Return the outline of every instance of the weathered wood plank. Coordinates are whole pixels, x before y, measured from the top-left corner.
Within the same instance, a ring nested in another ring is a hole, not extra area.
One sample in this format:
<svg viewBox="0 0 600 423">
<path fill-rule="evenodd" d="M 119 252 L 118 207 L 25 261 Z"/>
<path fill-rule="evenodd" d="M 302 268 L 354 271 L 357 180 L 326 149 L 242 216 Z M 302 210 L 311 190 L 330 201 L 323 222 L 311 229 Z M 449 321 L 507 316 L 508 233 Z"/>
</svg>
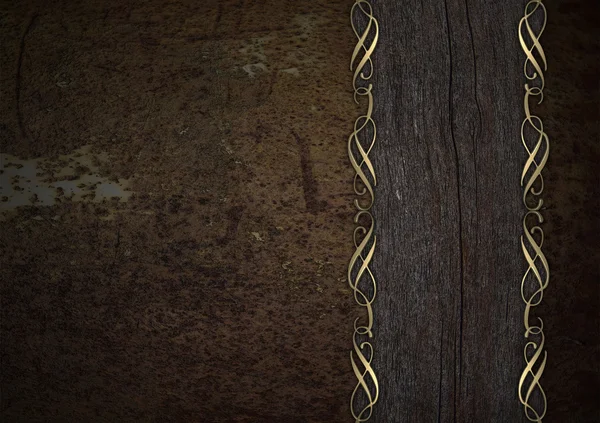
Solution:
<svg viewBox="0 0 600 423">
<path fill-rule="evenodd" d="M 423 1 L 398 2 L 381 0 L 374 3 L 380 22 L 380 43 L 375 61 L 375 118 L 380 129 L 377 147 L 373 154 L 379 179 L 374 215 L 378 226 L 379 249 L 373 264 L 380 290 L 375 310 L 376 346 L 375 363 L 381 385 L 381 398 L 376 411 L 376 422 L 482 421 L 489 422 L 525 422 L 517 396 L 517 385 L 522 366 L 522 305 L 518 287 L 523 269 L 519 243 L 522 212 L 519 178 L 524 155 L 519 140 L 522 97 L 522 59 L 516 29 L 524 6 L 518 1 L 498 3 L 477 1 L 455 2 Z"/>
</svg>

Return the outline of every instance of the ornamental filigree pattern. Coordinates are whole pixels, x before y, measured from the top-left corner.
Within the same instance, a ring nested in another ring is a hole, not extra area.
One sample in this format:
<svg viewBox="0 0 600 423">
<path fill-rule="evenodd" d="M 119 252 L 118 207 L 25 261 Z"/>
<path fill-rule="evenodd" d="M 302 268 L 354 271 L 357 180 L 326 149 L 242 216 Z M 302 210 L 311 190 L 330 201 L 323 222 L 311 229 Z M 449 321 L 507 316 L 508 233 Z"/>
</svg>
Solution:
<svg viewBox="0 0 600 423">
<path fill-rule="evenodd" d="M 377 377 L 371 365 L 373 357 L 373 347 L 370 341 L 373 336 L 373 303 L 375 299 L 377 288 L 375 279 L 370 269 L 370 265 L 376 245 L 376 238 L 374 234 L 374 220 L 370 211 L 374 200 L 375 172 L 369 155 L 376 140 L 376 125 L 372 118 L 373 104 L 372 85 L 369 81 L 373 74 L 372 55 L 377 44 L 379 32 L 378 23 L 374 16 L 370 2 L 363 0 L 356 0 L 351 10 L 351 22 L 353 30 L 358 40 L 351 59 L 350 68 L 353 74 L 354 101 L 360 105 L 362 99 L 366 99 L 367 107 L 365 113 L 356 119 L 353 131 L 348 140 L 348 152 L 350 161 L 355 172 L 353 186 L 357 197 L 355 201 L 357 212 L 354 219 L 356 225 L 353 236 L 355 251 L 350 260 L 347 273 L 348 281 L 356 301 L 365 311 L 365 316 L 357 318 L 354 323 L 353 348 L 350 354 L 352 367 L 358 382 L 352 393 L 350 404 L 351 412 L 356 423 L 369 420 L 373 413 L 373 408 L 378 399 L 379 389 Z"/>
<path fill-rule="evenodd" d="M 533 422 L 542 422 L 547 410 L 547 399 L 540 380 L 546 365 L 547 353 L 544 348 L 545 339 L 543 329 L 543 322 L 541 318 L 532 316 L 534 308 L 542 302 L 544 292 L 549 283 L 550 273 L 548 263 L 542 249 L 544 238 L 544 232 L 540 225 L 543 221 L 542 210 L 543 201 L 541 197 L 544 187 L 542 171 L 546 164 L 549 153 L 549 139 L 544 130 L 542 120 L 531 112 L 530 103 L 542 103 L 545 83 L 544 74 L 547 68 L 545 53 L 539 41 L 546 25 L 547 11 L 541 0 L 533 0 L 526 4 L 524 15 L 519 24 L 519 40 L 526 57 L 524 64 L 524 73 L 527 81 L 525 85 L 524 104 L 525 117 L 521 127 L 521 139 L 528 156 L 521 175 L 521 184 L 523 188 L 523 202 L 527 210 L 523 219 L 523 234 L 521 238 L 522 250 L 528 266 L 521 282 L 521 295 L 525 304 L 524 321 L 526 344 L 524 350 L 525 367 L 519 382 L 519 398 L 524 408 L 526 417 Z"/>
</svg>

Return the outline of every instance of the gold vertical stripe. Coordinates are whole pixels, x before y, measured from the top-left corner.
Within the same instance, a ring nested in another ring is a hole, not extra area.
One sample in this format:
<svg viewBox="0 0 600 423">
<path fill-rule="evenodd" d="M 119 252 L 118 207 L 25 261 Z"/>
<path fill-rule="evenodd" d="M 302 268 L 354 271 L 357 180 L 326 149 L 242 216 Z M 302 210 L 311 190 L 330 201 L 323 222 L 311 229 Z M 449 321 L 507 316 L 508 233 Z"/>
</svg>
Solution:
<svg viewBox="0 0 600 423">
<path fill-rule="evenodd" d="M 373 413 L 373 408 L 379 397 L 379 387 L 376 375 L 371 365 L 374 350 L 370 340 L 373 336 L 373 306 L 377 288 L 375 279 L 369 267 L 376 247 L 376 237 L 374 233 L 374 219 L 370 211 L 374 200 L 375 172 L 369 156 L 376 139 L 376 125 L 372 118 L 373 104 L 372 85 L 369 81 L 373 74 L 372 56 L 378 40 L 379 27 L 370 4 L 367 0 L 356 0 L 351 10 L 351 26 L 358 40 L 351 59 L 350 68 L 353 73 L 354 100 L 358 104 L 361 98 L 367 98 L 367 111 L 356 119 L 353 131 L 348 140 L 348 152 L 350 161 L 355 172 L 353 186 L 357 197 L 354 203 L 357 210 L 354 220 L 356 225 L 353 237 L 355 249 L 348 266 L 347 278 L 357 304 L 365 309 L 366 318 L 357 318 L 354 323 L 353 348 L 350 353 L 352 367 L 358 382 L 351 395 L 350 406 L 352 415 L 356 423 L 368 421 Z"/>
<path fill-rule="evenodd" d="M 524 104 L 525 117 L 521 127 L 521 139 L 528 155 L 521 177 L 521 184 L 523 188 L 523 202 L 527 210 L 523 218 L 523 229 L 524 233 L 521 237 L 521 247 L 528 266 L 521 282 L 521 294 L 525 305 L 524 320 L 526 344 L 524 350 L 525 366 L 519 382 L 519 399 L 523 406 L 526 417 L 533 422 L 542 422 L 547 410 L 547 399 L 540 380 L 546 365 L 547 353 L 544 348 L 545 339 L 542 319 L 531 317 L 533 309 L 542 302 L 544 290 L 548 287 L 550 275 L 549 265 L 542 250 L 544 232 L 540 225 L 543 221 L 541 210 L 543 203 L 541 197 L 544 187 L 542 172 L 548 159 L 549 151 L 549 138 L 545 132 L 541 118 L 532 114 L 529 103 L 537 100 L 537 105 L 543 101 L 543 92 L 545 84 L 544 73 L 547 69 L 546 57 L 539 40 L 546 26 L 547 12 L 541 0 L 532 0 L 527 3 L 522 19 L 519 24 L 519 40 L 526 57 L 524 64 L 524 73 L 527 81 L 525 85 Z M 534 29 L 532 20 L 542 18 L 538 28 Z"/>
</svg>

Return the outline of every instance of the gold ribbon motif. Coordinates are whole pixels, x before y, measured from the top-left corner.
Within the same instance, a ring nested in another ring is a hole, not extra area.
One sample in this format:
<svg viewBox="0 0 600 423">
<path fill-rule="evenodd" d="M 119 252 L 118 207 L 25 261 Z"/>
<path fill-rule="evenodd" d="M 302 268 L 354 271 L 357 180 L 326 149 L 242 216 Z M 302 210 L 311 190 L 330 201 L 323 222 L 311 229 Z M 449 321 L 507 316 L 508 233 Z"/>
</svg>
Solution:
<svg viewBox="0 0 600 423">
<path fill-rule="evenodd" d="M 373 337 L 373 303 L 375 299 L 377 288 L 375 279 L 369 267 L 372 259 L 376 244 L 376 237 L 374 233 L 374 219 L 370 211 L 374 200 L 375 172 L 369 156 L 376 139 L 376 125 L 372 118 L 373 104 L 372 85 L 369 81 L 373 74 L 372 56 L 378 40 L 379 27 L 370 4 L 367 0 L 356 0 L 351 10 L 351 26 L 358 40 L 351 59 L 350 68 L 353 73 L 354 100 L 358 104 L 361 98 L 367 98 L 367 112 L 356 119 L 353 131 L 348 140 L 348 152 L 350 161 L 355 172 L 353 187 L 358 198 L 354 202 L 357 210 L 354 220 L 356 225 L 353 237 L 355 249 L 348 266 L 347 278 L 357 304 L 366 309 L 366 321 L 359 317 L 354 321 L 353 349 L 350 353 L 352 367 L 357 379 L 357 384 L 352 393 L 350 403 L 351 412 L 356 423 L 364 422 L 370 419 L 373 413 L 373 408 L 378 399 L 379 389 L 377 377 L 371 365 L 373 357 L 373 347 L 369 340 Z"/>
<path fill-rule="evenodd" d="M 547 69 L 546 57 L 539 40 L 545 28 L 547 16 L 546 9 L 541 0 L 531 0 L 526 5 L 524 14 L 519 24 L 519 38 L 521 46 L 526 55 L 524 66 L 524 72 L 526 79 L 524 101 L 525 118 L 521 126 L 521 139 L 528 155 L 521 177 L 521 184 L 524 188 L 523 193 L 523 202 L 527 210 L 523 219 L 523 229 L 524 233 L 521 237 L 521 247 L 528 266 L 521 282 L 521 294 L 525 305 L 524 320 L 526 344 L 524 349 L 525 367 L 519 380 L 519 398 L 528 421 L 541 423 L 547 411 L 547 399 L 540 380 L 546 365 L 547 353 L 544 349 L 545 339 L 543 329 L 543 322 L 541 318 L 533 319 L 531 316 L 532 310 L 542 302 L 543 294 L 549 283 L 550 273 L 549 266 L 542 249 L 544 233 L 540 225 L 543 221 L 541 210 L 544 201 L 540 198 L 544 187 L 542 172 L 546 164 L 549 153 L 549 137 L 544 131 L 542 120 L 531 113 L 530 101 L 538 98 L 537 105 L 542 102 L 545 83 L 544 73 Z M 541 22 L 536 30 L 532 27 L 534 19 L 539 21 L 541 17 Z"/>
</svg>

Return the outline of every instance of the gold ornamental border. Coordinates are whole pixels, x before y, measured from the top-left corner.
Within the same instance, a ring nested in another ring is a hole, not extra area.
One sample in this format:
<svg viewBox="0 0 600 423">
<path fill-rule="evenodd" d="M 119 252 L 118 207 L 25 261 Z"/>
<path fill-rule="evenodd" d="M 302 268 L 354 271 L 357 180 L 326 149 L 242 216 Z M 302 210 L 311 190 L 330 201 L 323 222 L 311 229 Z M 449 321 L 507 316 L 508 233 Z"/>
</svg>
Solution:
<svg viewBox="0 0 600 423">
<path fill-rule="evenodd" d="M 519 380 L 519 398 L 528 421 L 541 423 L 547 411 L 547 399 L 540 380 L 546 366 L 547 352 L 544 348 L 545 342 L 542 319 L 531 317 L 534 308 L 542 302 L 544 292 L 549 283 L 550 273 L 548 262 L 542 250 L 545 235 L 541 226 L 544 220 L 541 213 L 543 202 L 541 198 L 544 187 L 542 172 L 548 159 L 550 143 L 541 119 L 530 111 L 530 102 L 540 104 L 543 100 L 543 92 L 545 85 L 544 73 L 547 69 L 546 57 L 539 40 L 546 26 L 547 12 L 542 0 L 531 0 L 527 4 L 519 24 L 519 40 L 526 57 L 524 64 L 524 73 L 527 81 L 525 85 L 524 104 L 525 117 L 521 126 L 521 140 L 528 156 L 522 171 L 523 200 L 526 210 L 523 220 L 523 234 L 521 238 L 521 247 L 528 266 L 521 282 L 521 295 L 525 304 L 524 321 L 526 344 L 524 348 L 525 367 Z"/>
<path fill-rule="evenodd" d="M 379 30 L 378 23 L 374 16 L 371 4 L 365 0 L 355 0 L 351 10 L 351 26 L 358 40 L 353 52 L 349 68 L 353 73 L 354 101 L 360 105 L 360 99 L 367 99 L 367 110 L 354 122 L 354 130 L 348 140 L 348 152 L 350 161 L 355 172 L 353 184 L 354 191 L 357 197 L 354 202 L 357 211 L 354 218 L 355 226 L 353 237 L 355 251 L 350 260 L 347 272 L 348 283 L 354 294 L 354 298 L 358 305 L 365 309 L 366 319 L 359 317 L 354 321 L 353 348 L 350 353 L 352 368 L 358 381 L 351 395 L 350 407 L 355 423 L 364 422 L 370 419 L 373 413 L 373 408 L 379 397 L 379 389 L 377 377 L 371 365 L 374 351 L 370 340 L 373 336 L 373 303 L 375 299 L 377 288 L 375 279 L 370 269 L 370 265 L 376 245 L 376 237 L 374 233 L 374 219 L 370 211 L 374 201 L 375 172 L 369 155 L 376 140 L 376 125 L 372 118 L 373 104 L 372 85 L 369 81 L 373 74 L 372 56 L 378 40 Z"/>
</svg>

